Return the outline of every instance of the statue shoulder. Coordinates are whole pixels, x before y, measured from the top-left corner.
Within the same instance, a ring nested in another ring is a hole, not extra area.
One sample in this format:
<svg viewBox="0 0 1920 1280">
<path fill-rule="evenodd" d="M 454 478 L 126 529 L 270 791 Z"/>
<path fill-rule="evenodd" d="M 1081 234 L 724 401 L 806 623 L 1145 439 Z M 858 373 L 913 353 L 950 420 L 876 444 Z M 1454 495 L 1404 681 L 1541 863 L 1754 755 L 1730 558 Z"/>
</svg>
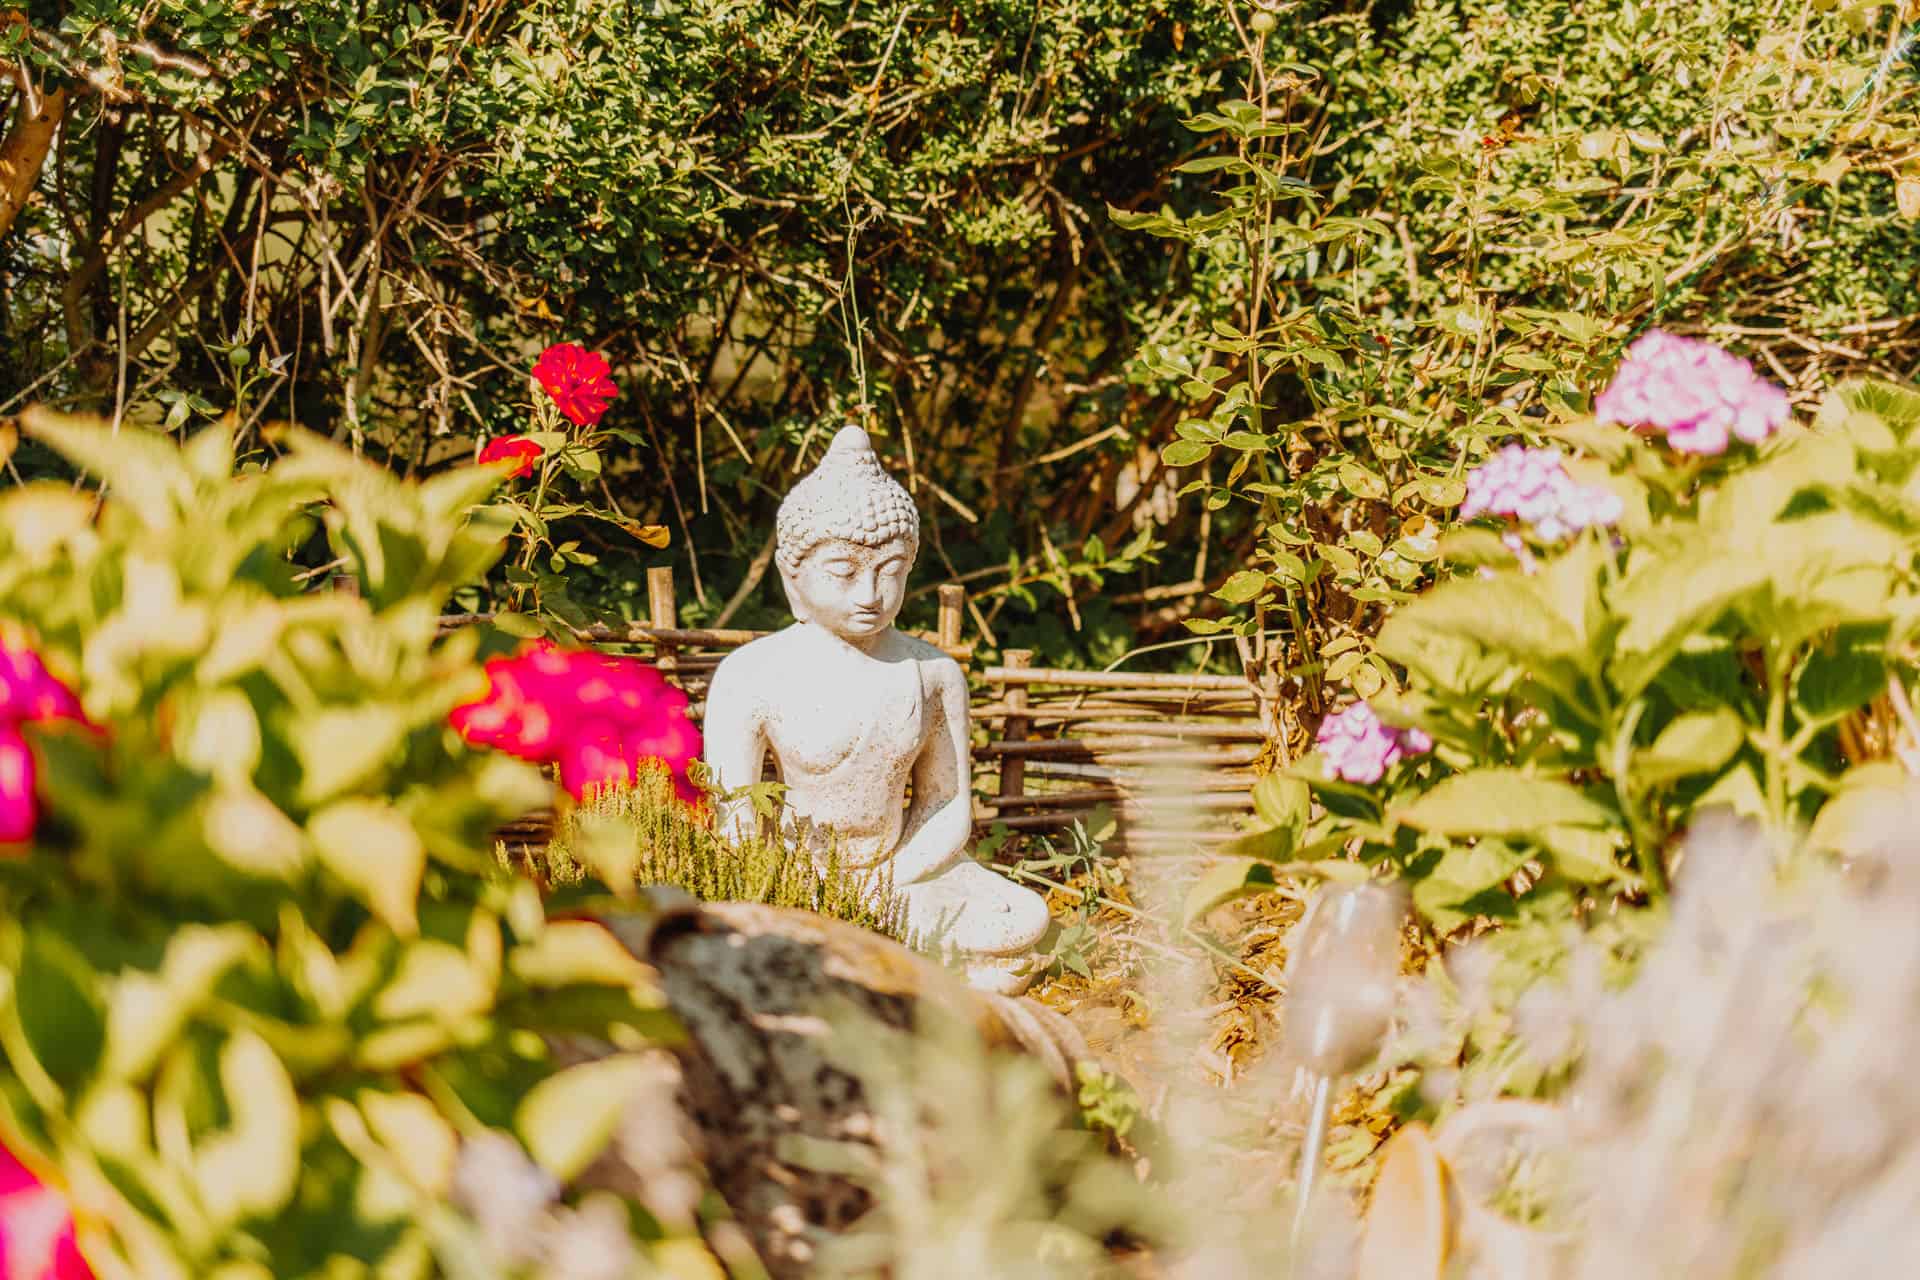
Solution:
<svg viewBox="0 0 1920 1280">
<path fill-rule="evenodd" d="M 762 636 L 736 648 L 721 659 L 714 672 L 713 682 L 757 682 L 773 675 L 792 660 L 793 639 L 788 628 Z"/>
<path fill-rule="evenodd" d="M 921 668 L 923 681 L 930 687 L 944 689 L 958 689 L 964 697 L 967 689 L 966 673 L 957 661 L 936 645 L 904 633 L 896 633 L 908 657 Z"/>
</svg>

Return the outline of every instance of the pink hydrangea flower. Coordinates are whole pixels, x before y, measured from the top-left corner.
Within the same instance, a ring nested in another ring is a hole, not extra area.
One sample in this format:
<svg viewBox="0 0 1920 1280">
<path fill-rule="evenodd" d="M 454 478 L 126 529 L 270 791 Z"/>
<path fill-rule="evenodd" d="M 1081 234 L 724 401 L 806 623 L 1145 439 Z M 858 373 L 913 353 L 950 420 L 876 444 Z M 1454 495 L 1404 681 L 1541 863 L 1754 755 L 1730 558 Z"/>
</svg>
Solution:
<svg viewBox="0 0 1920 1280">
<path fill-rule="evenodd" d="M 702 752 L 701 734 L 689 717 L 687 694 L 668 684 L 658 670 L 634 659 L 536 644 L 511 657 L 487 662 L 489 688 L 485 698 L 458 707 L 449 716 L 450 725 L 469 742 L 493 747 L 525 760 L 559 765 L 563 786 L 578 800 L 599 786 L 633 784 L 644 761 L 659 760 L 669 768 L 677 794 L 692 804 L 701 798 L 689 775 L 689 766 Z"/>
<path fill-rule="evenodd" d="M 1356 702 L 1322 721 L 1316 742 L 1325 760 L 1328 775 L 1348 781 L 1366 784 L 1378 782 L 1392 765 L 1408 757 L 1429 752 L 1433 744 L 1430 736 L 1418 729 L 1396 729 L 1385 725 L 1366 702 Z"/>
<path fill-rule="evenodd" d="M 78 1249 L 72 1216 L 66 1200 L 58 1190 L 43 1183 L 7 1149 L 0 1144 L 0 1278 L 7 1280 L 93 1280 L 93 1273 Z"/>
<path fill-rule="evenodd" d="M 1514 517 L 1530 526 L 1536 537 L 1553 542 L 1582 529 L 1616 524 L 1623 510 L 1619 496 L 1602 487 L 1578 485 L 1564 469 L 1562 452 L 1555 448 L 1532 448 L 1510 443 L 1467 476 L 1467 495 L 1459 510 L 1463 520 L 1489 514 Z"/>
<path fill-rule="evenodd" d="M 1785 424 L 1791 408 L 1785 392 L 1757 375 L 1749 363 L 1711 343 L 1654 330 L 1634 342 L 1607 389 L 1595 401 L 1598 421 L 1661 431 L 1673 448 L 1683 453 L 1715 455 L 1725 452 L 1731 436 L 1756 445 Z"/>
</svg>

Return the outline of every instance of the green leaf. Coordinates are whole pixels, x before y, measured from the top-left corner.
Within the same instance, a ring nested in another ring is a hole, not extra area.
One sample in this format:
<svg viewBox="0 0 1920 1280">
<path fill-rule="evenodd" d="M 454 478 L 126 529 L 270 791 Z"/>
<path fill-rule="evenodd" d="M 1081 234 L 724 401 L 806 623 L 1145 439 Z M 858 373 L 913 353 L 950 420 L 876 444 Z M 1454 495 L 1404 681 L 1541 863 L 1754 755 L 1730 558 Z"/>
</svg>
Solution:
<svg viewBox="0 0 1920 1280">
<path fill-rule="evenodd" d="M 1270 826 L 1289 829 L 1297 834 L 1305 829 L 1311 814 L 1311 790 L 1303 780 L 1274 771 L 1262 777 L 1253 785 L 1252 798 L 1257 815 Z"/>
<path fill-rule="evenodd" d="M 40 439 L 77 466 L 95 476 L 152 531 L 172 530 L 183 514 L 197 509 L 195 481 L 176 447 L 168 438 L 130 424 L 115 433 L 98 419 L 65 415 L 35 405 L 21 414 L 21 424 L 28 434 Z"/>
<path fill-rule="evenodd" d="M 1634 755 L 1630 763 L 1630 772 L 1635 782 L 1642 787 L 1656 786 L 1682 777 L 1718 771 L 1738 751 L 1746 736 L 1745 725 L 1738 714 L 1726 707 L 1714 710 L 1679 715 L 1664 728 L 1649 748 Z"/>
<path fill-rule="evenodd" d="M 1338 474 L 1341 485 L 1350 493 L 1363 499 L 1382 500 L 1386 498 L 1388 491 L 1386 483 L 1379 475 L 1356 463 L 1346 462 L 1339 465 Z"/>
<path fill-rule="evenodd" d="M 321 863 L 357 894 L 379 918 L 400 933 L 410 935 L 417 930 L 417 900 L 425 865 L 425 847 L 411 822 L 383 801 L 356 799 L 339 802 L 313 815 L 307 827 Z"/>
<path fill-rule="evenodd" d="M 494 627 L 507 635 L 530 639 L 544 634 L 544 628 L 538 619 L 526 614 L 510 612 L 501 612 L 494 615 L 492 621 Z"/>
<path fill-rule="evenodd" d="M 1573 827 L 1555 827 L 1544 832 L 1540 840 L 1552 852 L 1554 869 L 1567 878 L 1585 884 L 1606 883 L 1618 877 L 1619 869 L 1614 856 L 1620 845 L 1620 833 L 1616 831 Z"/>
<path fill-rule="evenodd" d="M 1413 903 L 1443 936 L 1482 912 L 1465 908 L 1472 900 L 1502 885 L 1526 860 L 1523 854 L 1498 840 L 1483 840 L 1471 845 L 1455 845 L 1447 849 L 1428 874 L 1414 882 Z"/>
<path fill-rule="evenodd" d="M 1383 627 L 1375 646 L 1382 655 L 1407 667 L 1417 666 L 1435 634 L 1467 640 L 1530 671 L 1539 678 L 1563 687 L 1572 683 L 1567 667 L 1584 668 L 1590 660 L 1581 637 L 1568 620 L 1547 602 L 1529 580 L 1514 572 L 1487 579 L 1462 579 L 1439 584 L 1393 614 Z"/>
<path fill-rule="evenodd" d="M 1207 868 L 1189 889 L 1181 909 L 1181 927 L 1187 930 L 1214 909 L 1238 898 L 1269 891 L 1277 885 L 1273 862 L 1253 857 L 1226 858 Z"/>
<path fill-rule="evenodd" d="M 569 1067 L 542 1081 L 527 1094 L 515 1113 L 514 1128 L 536 1162 L 561 1183 L 570 1181 L 590 1164 L 606 1146 L 633 1096 L 654 1074 L 655 1068 L 644 1058 L 622 1055 Z"/>
<path fill-rule="evenodd" d="M 1433 833 L 1452 836 L 1488 835 L 1534 837 L 1552 827 L 1602 827 L 1614 824 L 1614 814 L 1568 784 L 1527 774 L 1516 769 L 1493 767 L 1450 776 L 1407 805 L 1395 809 L 1390 816 L 1402 824 Z"/>
<path fill-rule="evenodd" d="M 1213 446 L 1207 442 L 1181 439 L 1171 442 L 1162 449 L 1162 461 L 1169 467 L 1183 467 L 1195 465 L 1204 461 L 1210 456 Z"/>
<path fill-rule="evenodd" d="M 195 1146 L 194 1177 L 209 1215 L 217 1226 L 276 1213 L 290 1202 L 300 1173 L 299 1106 L 290 1075 L 266 1042 L 250 1031 L 236 1031 L 222 1048 L 219 1064 L 220 1084 L 233 1122 L 226 1130 Z"/>
<path fill-rule="evenodd" d="M 1261 595 L 1267 588 L 1269 579 L 1265 573 L 1253 570 L 1243 570 L 1232 574 L 1214 594 L 1218 598 L 1234 604 L 1244 604 Z"/>
<path fill-rule="evenodd" d="M 194 1011 L 206 1000 L 221 977 L 259 943 L 258 935 L 242 925 L 213 927 L 183 924 L 169 939 L 159 972 L 126 969 L 112 981 L 107 1003 L 105 1072 L 114 1079 L 139 1080 L 145 1077 Z"/>
<path fill-rule="evenodd" d="M 508 968 L 522 981 L 534 987 L 558 987 L 581 983 L 636 988 L 647 986 L 650 970 L 605 927 L 589 920 L 549 921 L 536 938 L 513 949 L 508 956 Z"/>
<path fill-rule="evenodd" d="M 302 767 L 299 795 L 303 804 L 320 804 L 368 780 L 401 751 L 408 728 L 398 709 L 377 704 L 322 709 L 296 717 L 287 730 Z"/>
<path fill-rule="evenodd" d="M 62 1088 L 70 1091 L 92 1073 L 101 1060 L 106 1044 L 106 1020 L 101 1001 L 98 977 L 76 949 L 64 939 L 44 928 L 30 928 L 14 983 L 13 1004 L 25 1045 L 43 1072 Z"/>
<path fill-rule="evenodd" d="M 1831 647 L 1816 649 L 1800 667 L 1794 678 L 1793 695 L 1796 706 L 1805 718 L 1818 722 L 1835 721 L 1869 703 L 1887 689 L 1887 660 L 1881 649 L 1863 644 L 1846 644 L 1836 640 Z"/>
</svg>

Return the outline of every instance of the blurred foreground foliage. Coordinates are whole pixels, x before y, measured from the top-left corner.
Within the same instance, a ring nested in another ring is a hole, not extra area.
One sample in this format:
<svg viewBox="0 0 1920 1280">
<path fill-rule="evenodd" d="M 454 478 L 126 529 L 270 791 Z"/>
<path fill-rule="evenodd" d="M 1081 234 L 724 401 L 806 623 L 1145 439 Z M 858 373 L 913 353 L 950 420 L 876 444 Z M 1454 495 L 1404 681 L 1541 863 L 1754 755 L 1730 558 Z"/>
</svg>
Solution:
<svg viewBox="0 0 1920 1280">
<path fill-rule="evenodd" d="M 280 461 L 236 460 L 232 435 L 209 427 L 178 448 L 157 435 L 34 412 L 25 424 L 36 440 L 98 477 L 106 494 L 35 483 L 0 498 L 0 625 L 78 688 L 95 731 L 36 732 L 44 813 L 32 844 L 0 863 L 0 1123 L 7 1146 L 60 1175 L 96 1270 L 111 1277 L 422 1275 L 472 1256 L 477 1236 L 448 1200 L 461 1149 L 491 1131 L 514 1133 L 558 1187 L 596 1157 L 632 1092 L 624 1058 L 559 1069 L 538 1032 L 583 1032 L 628 1049 L 671 1041 L 677 1032 L 645 969 L 597 923 L 550 916 L 533 883 L 502 876 L 488 852 L 491 829 L 550 800 L 552 786 L 528 765 L 468 749 L 447 725 L 447 711 L 485 689 L 473 634 L 436 637 L 448 591 L 486 572 L 503 551 L 506 525 L 474 507 L 500 481 L 497 469 L 467 468 L 412 485 L 312 434 L 282 436 Z M 358 590 L 314 592 L 294 555 L 317 538 Z M 629 1226 L 642 1240 L 663 1234 L 637 1207 Z"/>
</svg>

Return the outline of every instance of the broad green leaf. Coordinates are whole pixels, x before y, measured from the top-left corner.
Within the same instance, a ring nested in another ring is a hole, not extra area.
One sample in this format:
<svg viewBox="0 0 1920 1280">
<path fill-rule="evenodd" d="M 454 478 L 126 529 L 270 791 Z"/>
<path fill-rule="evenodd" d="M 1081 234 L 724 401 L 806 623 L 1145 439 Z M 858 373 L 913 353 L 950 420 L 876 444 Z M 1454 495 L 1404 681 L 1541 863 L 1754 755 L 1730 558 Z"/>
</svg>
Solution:
<svg viewBox="0 0 1920 1280">
<path fill-rule="evenodd" d="M 30 928 L 17 972 L 13 976 L 12 1004 L 25 1045 L 41 1071 L 62 1089 L 71 1090 L 90 1076 L 100 1063 L 106 1046 L 106 1019 L 99 976 L 71 944 L 47 928 Z"/>
<path fill-rule="evenodd" d="M 1230 603 L 1241 604 L 1251 601 L 1267 589 L 1269 579 L 1265 573 L 1253 570 L 1243 570 L 1235 573 L 1215 592 L 1215 596 Z"/>
<path fill-rule="evenodd" d="M 1262 777 L 1253 785 L 1252 798 L 1256 813 L 1269 826 L 1291 829 L 1296 835 L 1305 829 L 1311 812 L 1311 792 L 1305 781 L 1274 771 Z"/>
<path fill-rule="evenodd" d="M 1181 908 L 1181 927 L 1187 930 L 1217 907 L 1239 898 L 1272 890 L 1277 884 L 1272 861 L 1251 857 L 1225 858 L 1204 870 L 1188 891 Z"/>
<path fill-rule="evenodd" d="M 558 987 L 578 983 L 609 985 L 631 988 L 647 985 L 650 971 L 605 927 L 589 920 L 550 921 L 537 937 L 514 948 L 508 955 L 508 967 L 519 980 L 535 987 Z"/>
<path fill-rule="evenodd" d="M 237 689 L 216 689 L 196 700 L 184 716 L 175 751 L 182 762 L 223 783 L 238 786 L 249 779 L 259 761 L 262 749 L 261 730 L 250 699 Z"/>
<path fill-rule="evenodd" d="M 1415 906 L 1432 922 L 1436 932 L 1443 936 L 1483 911 L 1472 909 L 1471 901 L 1501 886 L 1525 861 L 1524 855 L 1499 840 L 1483 840 L 1471 845 L 1453 845 L 1426 875 L 1415 882 L 1412 895 Z"/>
<path fill-rule="evenodd" d="M 1204 461 L 1210 456 L 1213 446 L 1203 441 L 1187 440 L 1177 440 L 1168 444 L 1162 451 L 1162 459 L 1167 466 L 1177 468 L 1195 465 Z"/>
<path fill-rule="evenodd" d="M 373 1014 L 384 1022 L 401 1022 L 420 1018 L 448 1024 L 485 1011 L 493 1001 L 496 989 L 493 976 L 483 970 L 466 950 L 447 942 L 422 938 L 407 944 L 395 977 L 374 997 Z"/>
<path fill-rule="evenodd" d="M 1868 765 L 1851 770 L 1846 776 L 1846 784 L 1821 807 L 1810 828 L 1807 842 L 1812 849 L 1857 857 L 1909 838 L 1913 816 L 1910 782 L 1897 765 L 1886 764 L 1878 768 Z"/>
<path fill-rule="evenodd" d="M 1726 707 L 1717 710 L 1684 714 L 1677 717 L 1664 728 L 1649 747 L 1633 754 L 1630 763 L 1631 778 L 1641 787 L 1657 786 L 1681 777 L 1717 772 L 1738 751 L 1745 740 L 1746 728 L 1739 715 Z"/>
<path fill-rule="evenodd" d="M 1381 500 L 1386 498 L 1388 492 L 1386 483 L 1379 475 L 1356 463 L 1346 462 L 1339 465 L 1338 474 L 1341 485 L 1351 494 L 1364 499 Z"/>
<path fill-rule="evenodd" d="M 1831 648 L 1819 647 L 1805 659 L 1794 677 L 1793 694 L 1796 707 L 1806 719 L 1824 722 L 1837 720 L 1867 704 L 1887 690 L 1888 666 L 1884 650 L 1874 645 L 1835 640 Z"/>
<path fill-rule="evenodd" d="M 1189 889 L 1181 909 L 1182 929 L 1189 929 L 1210 911 L 1232 900 L 1268 891 L 1275 887 L 1280 877 L 1315 877 L 1347 884 L 1362 882 L 1369 877 L 1369 870 L 1360 863 L 1335 859 L 1311 862 L 1279 862 L 1259 857 L 1226 857 L 1208 867 Z"/>
<path fill-rule="evenodd" d="M 514 1128 L 537 1164 L 563 1183 L 578 1175 L 605 1148 L 635 1092 L 655 1075 L 655 1067 L 644 1058 L 622 1055 L 569 1067 L 540 1082 L 525 1097 L 516 1111 Z"/>
<path fill-rule="evenodd" d="M 1558 610 L 1544 600 L 1530 581 L 1517 573 L 1502 573 L 1490 579 L 1455 580 L 1438 585 L 1394 613 L 1382 629 L 1375 648 L 1384 656 L 1405 666 L 1417 666 L 1433 634 L 1465 639 L 1555 685 L 1567 685 L 1588 660 L 1580 635 Z"/>
<path fill-rule="evenodd" d="M 1553 827 L 1542 833 L 1541 842 L 1552 852 L 1554 868 L 1566 878 L 1585 884 L 1606 883 L 1616 878 L 1620 871 L 1614 855 L 1620 847 L 1620 832 L 1613 830 L 1576 827 Z"/>
<path fill-rule="evenodd" d="M 1876 380 L 1847 380 L 1835 387 L 1824 400 L 1816 416 L 1815 428 L 1843 432 L 1863 441 L 1885 437 L 1904 442 L 1920 420 L 1920 392 L 1892 383 Z"/>
<path fill-rule="evenodd" d="M 207 998 L 220 978 L 259 943 L 258 935 L 244 926 L 183 925 L 169 938 L 159 972 L 125 969 L 108 984 L 105 1073 L 116 1079 L 139 1080 L 145 1077 L 185 1022 Z"/>
<path fill-rule="evenodd" d="M 197 511 L 196 485 L 176 446 L 168 438 L 129 423 L 115 433 L 100 419 L 61 414 L 37 405 L 21 413 L 21 424 L 28 434 L 40 439 L 77 466 L 96 477 L 152 531 L 167 531 L 177 527 L 183 515 Z"/>
<path fill-rule="evenodd" d="M 432 1102 L 418 1094 L 362 1089 L 356 1098 L 369 1130 L 416 1188 L 433 1196 L 444 1196 L 450 1190 L 458 1146 L 457 1134 Z"/>
<path fill-rule="evenodd" d="M 313 815 L 307 828 L 321 863 L 364 900 L 372 911 L 396 931 L 410 935 L 417 929 L 416 904 L 426 860 L 424 845 L 410 821 L 383 801 L 356 799 L 339 802 Z"/>
<path fill-rule="evenodd" d="M 233 1122 L 227 1129 L 196 1145 L 193 1170 L 203 1203 L 215 1224 L 230 1224 L 246 1218 L 275 1214 L 290 1202 L 300 1171 L 299 1106 L 291 1078 L 271 1048 L 255 1033 L 235 1031 L 220 1051 L 219 1080 Z"/>
<path fill-rule="evenodd" d="M 409 728 L 397 708 L 379 703 L 347 707 L 331 707 L 298 715 L 287 728 L 302 767 L 300 798 L 306 804 L 320 804 L 367 781 L 400 752 Z"/>
<path fill-rule="evenodd" d="M 1604 827 L 1615 822 L 1612 812 L 1566 783 L 1529 775 L 1514 768 L 1484 768 L 1448 777 L 1410 803 L 1393 810 L 1389 817 L 1409 827 L 1449 836 L 1493 835 L 1534 838 L 1550 827 Z"/>
</svg>

